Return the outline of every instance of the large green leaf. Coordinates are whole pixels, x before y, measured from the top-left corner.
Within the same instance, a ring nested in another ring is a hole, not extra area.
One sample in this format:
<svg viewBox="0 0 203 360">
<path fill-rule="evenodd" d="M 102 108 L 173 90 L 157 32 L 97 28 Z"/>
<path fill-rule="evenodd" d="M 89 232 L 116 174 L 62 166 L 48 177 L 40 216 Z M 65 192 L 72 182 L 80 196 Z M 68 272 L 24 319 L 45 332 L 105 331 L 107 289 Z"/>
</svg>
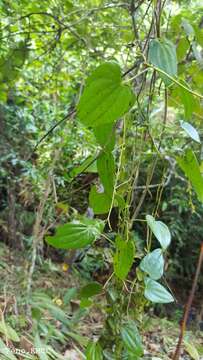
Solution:
<svg viewBox="0 0 203 360">
<path fill-rule="evenodd" d="M 79 120 L 87 126 L 96 127 L 105 124 L 110 124 L 114 122 L 127 112 L 134 102 L 134 97 L 132 91 L 127 85 L 123 85 L 121 81 L 121 71 L 118 64 L 108 62 L 101 65 L 92 73 L 87 80 L 85 89 L 81 97 L 77 108 Z"/>
<path fill-rule="evenodd" d="M 145 287 L 144 296 L 149 300 L 152 302 L 157 303 L 169 303 L 174 301 L 174 299 L 170 293 L 160 284 L 156 281 L 153 280 L 149 278 L 146 278 L 145 281 Z"/>
<path fill-rule="evenodd" d="M 114 271 L 116 275 L 119 279 L 124 280 L 128 274 L 130 270 L 133 263 L 134 257 L 134 243 L 131 241 L 125 241 L 119 236 L 117 236 L 116 241 L 116 252 L 114 256 L 113 262 L 114 266 Z"/>
<path fill-rule="evenodd" d="M 121 335 L 124 345 L 130 356 L 135 356 L 132 358 L 136 359 L 140 359 L 140 355 L 141 357 L 143 355 L 143 351 L 141 338 L 138 330 L 136 325 L 134 321 L 129 321 L 126 325 L 122 326 L 121 331 Z"/>
<path fill-rule="evenodd" d="M 200 201 L 203 202 L 203 177 L 201 174 L 199 165 L 196 157 L 194 153 L 191 149 L 187 149 L 183 157 L 176 158 L 179 165 L 186 175 L 190 181 Z"/>
<path fill-rule="evenodd" d="M 147 273 L 152 279 L 157 280 L 161 278 L 163 274 L 164 270 L 164 260 L 162 252 L 162 249 L 157 249 L 147 254 L 142 260 L 140 264 L 140 266 L 141 270 Z"/>
<path fill-rule="evenodd" d="M 164 223 L 160 221 L 156 221 L 153 216 L 149 215 L 146 216 L 147 223 L 155 236 L 161 245 L 164 250 L 170 245 L 171 240 L 171 236 L 170 232 L 168 228 Z"/>
<path fill-rule="evenodd" d="M 110 153 L 102 153 L 100 157 L 98 158 L 97 163 L 97 167 L 100 179 L 103 186 L 106 194 L 111 198 L 113 193 L 115 178 L 115 163 L 113 155 Z"/>
<path fill-rule="evenodd" d="M 83 221 L 73 223 L 68 223 L 64 225 L 57 228 L 56 235 L 52 236 L 47 236 L 46 239 L 47 243 L 57 248 L 66 249 L 75 249 L 84 247 L 91 243 L 99 237 L 104 228 L 104 224 L 102 221 L 90 219 L 83 219 Z"/>
<path fill-rule="evenodd" d="M 103 354 L 102 349 L 99 343 L 91 341 L 88 345 L 86 351 L 86 360 L 103 360 Z"/>
<path fill-rule="evenodd" d="M 177 75 L 177 63 L 176 50 L 174 44 L 170 41 L 166 39 L 154 39 L 150 41 L 148 59 L 150 63 L 151 63 L 156 67 L 162 70 L 168 74 L 173 77 Z M 171 84 L 171 80 L 166 76 L 161 74 L 161 76 L 166 85 L 170 85 Z"/>
</svg>

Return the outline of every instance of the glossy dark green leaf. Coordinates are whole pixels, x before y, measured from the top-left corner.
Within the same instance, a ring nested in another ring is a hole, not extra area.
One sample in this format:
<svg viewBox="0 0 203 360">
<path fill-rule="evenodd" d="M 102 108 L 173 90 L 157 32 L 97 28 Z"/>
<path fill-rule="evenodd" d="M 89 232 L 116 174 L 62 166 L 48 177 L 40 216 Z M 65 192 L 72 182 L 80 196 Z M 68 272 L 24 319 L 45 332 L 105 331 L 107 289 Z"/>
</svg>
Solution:
<svg viewBox="0 0 203 360">
<path fill-rule="evenodd" d="M 156 303 L 169 303 L 174 301 L 174 299 L 170 293 L 160 284 L 156 281 L 153 280 L 149 278 L 146 278 L 145 281 L 145 287 L 144 296 L 150 301 Z"/>
<path fill-rule="evenodd" d="M 135 322 L 131 321 L 129 321 L 126 325 L 122 326 L 121 331 L 121 335 L 123 343 L 130 356 L 134 356 L 134 359 L 139 359 L 143 354 L 143 350 L 141 337 L 138 330 L 136 325 Z"/>
<path fill-rule="evenodd" d="M 80 121 L 87 126 L 96 127 L 106 124 L 110 124 L 116 121 L 130 109 L 134 101 L 134 97 L 130 88 L 126 85 L 122 85 L 121 72 L 118 64 L 109 62 L 101 65 L 92 73 L 87 80 L 85 89 L 80 99 L 77 109 L 78 116 Z"/>
<path fill-rule="evenodd" d="M 82 298 L 87 298 L 100 294 L 102 291 L 102 285 L 100 283 L 96 282 L 91 282 L 93 283 L 90 283 L 83 287 L 80 291 L 79 296 Z"/>
<path fill-rule="evenodd" d="M 135 250 L 134 247 L 134 243 L 131 241 L 125 241 L 119 236 L 117 236 L 116 241 L 116 252 L 114 256 L 113 262 L 114 266 L 114 271 L 117 277 L 122 280 L 125 280 L 130 270 L 134 260 L 134 254 Z"/>
<path fill-rule="evenodd" d="M 115 162 L 112 153 L 108 152 L 109 153 L 102 153 L 98 159 L 97 162 L 97 167 L 100 179 L 103 186 L 106 194 L 111 198 L 113 193 L 115 178 Z"/>
<path fill-rule="evenodd" d="M 166 39 L 153 39 L 150 43 L 149 48 L 148 61 L 151 63 L 156 67 L 162 70 L 174 78 L 177 74 L 177 61 L 176 50 L 174 44 L 170 41 Z M 160 76 L 161 76 L 166 85 L 170 85 L 171 84 L 171 80 L 166 76 L 161 74 Z"/>
<path fill-rule="evenodd" d="M 203 177 L 200 171 L 199 163 L 198 162 L 196 157 L 194 153 L 191 149 L 187 149 L 183 157 L 181 157 L 177 158 L 177 161 L 180 167 L 184 172 L 187 177 L 191 183 L 198 197 L 199 201 L 203 202 Z"/>
<path fill-rule="evenodd" d="M 94 214 L 98 215 L 99 214 L 104 214 L 108 213 L 109 209 L 110 209 L 112 200 L 111 199 L 108 195 L 104 192 L 101 193 L 97 191 L 97 187 L 96 186 L 92 186 L 91 189 L 89 196 L 89 205 L 93 210 Z"/>
<path fill-rule="evenodd" d="M 54 247 L 64 249 L 75 249 L 84 247 L 90 244 L 98 238 L 102 232 L 104 227 L 104 223 L 99 220 L 87 219 L 83 219 L 83 222 L 68 223 L 57 228 L 56 235 L 52 236 L 46 236 L 46 240 L 48 244 Z"/>
<path fill-rule="evenodd" d="M 103 352 L 101 346 L 98 342 L 89 342 L 88 346 L 87 347 L 85 355 L 86 355 L 86 360 L 103 360 Z"/>
<path fill-rule="evenodd" d="M 164 251 L 170 244 L 171 240 L 171 235 L 167 225 L 160 221 L 156 221 L 153 216 L 149 215 L 146 216 L 147 223 L 153 233 L 161 245 Z"/>
<path fill-rule="evenodd" d="M 153 280 L 157 280 L 161 278 L 163 274 L 164 270 L 164 260 L 162 252 L 162 249 L 157 249 L 147 254 L 142 260 L 140 264 L 140 269 L 148 274 Z"/>
</svg>

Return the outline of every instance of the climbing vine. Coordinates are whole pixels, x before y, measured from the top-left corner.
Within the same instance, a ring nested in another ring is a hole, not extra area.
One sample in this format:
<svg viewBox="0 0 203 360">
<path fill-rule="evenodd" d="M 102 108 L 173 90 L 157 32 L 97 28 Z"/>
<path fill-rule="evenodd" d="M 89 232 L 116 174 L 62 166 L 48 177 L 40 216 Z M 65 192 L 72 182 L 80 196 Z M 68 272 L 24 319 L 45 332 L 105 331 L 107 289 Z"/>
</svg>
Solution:
<svg viewBox="0 0 203 360">
<path fill-rule="evenodd" d="M 169 14 L 167 2 L 160 0 L 146 2 L 140 1 L 137 5 L 132 0 L 130 8 L 133 32 L 132 50 L 130 56 L 132 62 L 127 70 L 122 70 L 117 60 L 101 62 L 90 74 L 86 80 L 76 106 L 76 120 L 90 129 L 95 137 L 98 147 L 96 154 L 89 156 L 75 174 L 95 166 L 98 174 L 98 180 L 91 186 L 89 197 L 90 218 L 83 214 L 72 222 L 59 227 L 55 236 L 46 237 L 47 242 L 56 248 L 71 249 L 79 248 L 96 243 L 99 238 L 110 245 L 112 256 L 112 272 L 105 284 L 91 283 L 82 292 L 81 298 L 87 302 L 94 296 L 101 293 L 106 294 L 106 319 L 104 328 L 96 342 L 90 341 L 86 351 L 86 359 L 140 359 L 144 351 L 140 334 L 145 308 L 151 303 L 169 303 L 175 300 L 164 277 L 165 261 L 167 249 L 171 242 L 171 235 L 168 226 L 159 219 L 159 210 L 163 189 L 170 180 L 174 169 L 174 162 L 178 164 L 192 185 L 200 201 L 203 201 L 203 179 L 196 154 L 191 145 L 185 149 L 185 143 L 180 149 L 168 147 L 164 148 L 164 142 L 168 135 L 168 114 L 171 107 L 183 106 L 185 121 L 179 124 L 179 132 L 182 128 L 196 143 L 201 144 L 198 132 L 188 121 L 200 110 L 200 102 L 203 98 L 199 86 L 194 88 L 193 80 L 188 83 L 187 78 L 188 60 L 190 56 L 200 64 L 197 36 L 198 29 L 194 30 L 188 20 L 181 15 L 176 17 Z M 157 189 L 153 212 L 139 219 L 140 211 L 152 187 Z M 136 225 L 141 223 L 146 227 L 146 243 L 140 251 L 135 234 Z M 152 117 L 160 102 L 163 106 L 159 122 L 154 128 Z M 152 183 L 159 163 L 164 164 L 159 184 Z M 191 48 L 184 48 L 180 43 L 185 37 Z M 147 166 L 146 179 L 142 178 L 143 174 L 142 169 Z M 177 39 L 181 28 L 181 38 Z"/>
</svg>

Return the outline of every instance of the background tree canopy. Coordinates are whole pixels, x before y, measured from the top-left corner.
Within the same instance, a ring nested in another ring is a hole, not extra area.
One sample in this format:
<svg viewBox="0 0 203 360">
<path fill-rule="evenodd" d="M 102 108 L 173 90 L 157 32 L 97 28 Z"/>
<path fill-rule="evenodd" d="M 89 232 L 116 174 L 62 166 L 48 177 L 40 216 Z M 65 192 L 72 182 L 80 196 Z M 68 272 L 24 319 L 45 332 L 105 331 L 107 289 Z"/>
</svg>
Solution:
<svg viewBox="0 0 203 360">
<path fill-rule="evenodd" d="M 203 7 L 199 1 L 153 1 L 49 0 L 40 2 L 24 0 L 2 0 L 0 6 L 0 155 L 0 249 L 2 274 L 8 280 L 0 282 L 2 293 L 2 319 L 0 331 L 3 335 L 0 351 L 3 359 L 16 359 L 15 354 L 2 351 L 8 339 L 22 349 L 31 346 L 38 348 L 46 344 L 49 352 L 37 356 L 42 360 L 63 358 L 67 345 L 79 351 L 78 358 L 97 359 L 145 359 L 139 333 L 145 331 L 146 312 L 154 303 L 167 303 L 176 300 L 175 305 L 153 305 L 160 317 L 166 315 L 178 322 L 192 284 L 202 240 L 203 184 L 202 122 L 203 118 Z M 101 313 L 99 322 L 103 324 L 103 331 L 90 332 L 83 340 L 85 331 L 76 325 L 85 323 L 86 316 L 92 316 L 96 304 Z M 203 279 L 200 275 L 193 305 L 201 320 Z M 166 350 L 166 359 L 172 357 L 173 350 Z M 191 355 L 191 349 L 186 340 L 185 350 Z M 50 317 L 46 322 L 43 318 L 47 311 Z M 26 337 L 26 345 L 22 343 L 22 337 Z M 30 359 L 38 358 L 30 355 Z"/>
</svg>

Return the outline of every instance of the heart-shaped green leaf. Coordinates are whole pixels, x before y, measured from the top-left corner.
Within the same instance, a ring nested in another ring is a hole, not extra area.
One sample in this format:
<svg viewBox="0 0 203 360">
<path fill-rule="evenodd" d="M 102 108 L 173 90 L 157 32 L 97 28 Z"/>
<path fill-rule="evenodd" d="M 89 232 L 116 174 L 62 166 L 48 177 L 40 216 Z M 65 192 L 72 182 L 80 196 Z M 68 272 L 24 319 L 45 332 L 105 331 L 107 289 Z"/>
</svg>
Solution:
<svg viewBox="0 0 203 360">
<path fill-rule="evenodd" d="M 160 284 L 156 281 L 153 280 L 149 278 L 145 278 L 145 287 L 144 296 L 149 300 L 152 302 L 157 303 L 169 303 L 174 301 L 174 299 L 170 293 Z"/>
<path fill-rule="evenodd" d="M 157 249 L 147 254 L 142 260 L 140 264 L 140 266 L 141 270 L 147 273 L 153 280 L 157 280 L 161 278 L 163 274 L 164 270 L 164 260 L 162 252 L 162 249 Z"/>
<path fill-rule="evenodd" d="M 160 221 L 156 221 L 153 216 L 149 215 L 146 216 L 147 223 L 153 233 L 161 245 L 164 250 L 170 245 L 171 240 L 171 236 L 170 232 L 168 228 L 164 223 Z"/>
<path fill-rule="evenodd" d="M 67 249 L 75 249 L 84 247 L 96 240 L 100 235 L 103 230 L 105 224 L 101 221 L 86 218 L 79 222 L 72 223 L 68 223 L 57 228 L 56 235 L 52 236 L 47 236 L 46 239 L 47 243 L 51 245 L 56 248 Z"/>
<path fill-rule="evenodd" d="M 176 50 L 174 44 L 170 41 L 166 39 L 154 39 L 150 41 L 148 59 L 150 63 L 151 63 L 156 67 L 162 70 L 169 75 L 173 77 L 177 75 L 177 63 Z M 160 75 L 167 86 L 171 84 L 171 80 L 165 75 Z"/>
<path fill-rule="evenodd" d="M 126 85 L 122 84 L 121 71 L 118 64 L 108 62 L 99 66 L 87 79 L 86 86 L 78 104 L 77 111 L 78 117 L 81 122 L 87 126 L 94 128 L 104 124 L 110 124 L 114 122 L 127 112 L 134 102 L 134 96 L 130 88 Z"/>
</svg>

